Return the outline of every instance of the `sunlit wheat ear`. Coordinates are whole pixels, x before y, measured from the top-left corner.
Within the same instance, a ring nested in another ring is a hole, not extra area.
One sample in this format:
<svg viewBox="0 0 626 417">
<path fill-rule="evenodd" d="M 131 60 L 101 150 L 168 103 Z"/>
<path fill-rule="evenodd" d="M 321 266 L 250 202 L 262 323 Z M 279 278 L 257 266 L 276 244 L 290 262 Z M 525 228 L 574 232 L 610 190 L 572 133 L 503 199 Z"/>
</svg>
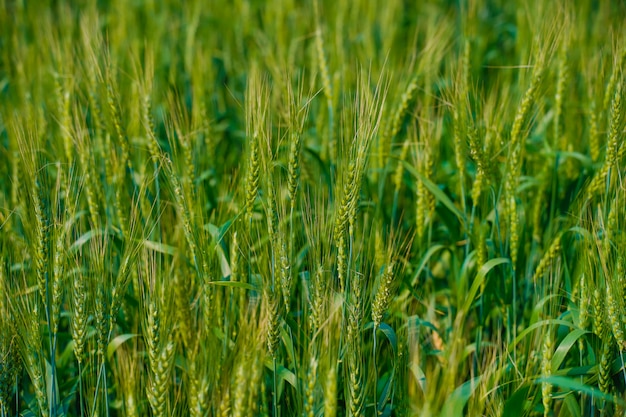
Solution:
<svg viewBox="0 0 626 417">
<path fill-rule="evenodd" d="M 65 273 L 65 256 L 64 252 L 65 236 L 63 231 L 64 227 L 56 227 L 56 236 L 54 249 L 51 300 L 51 329 L 54 334 L 58 332 L 62 300 L 64 292 L 63 281 Z"/>
<path fill-rule="evenodd" d="M 315 44 L 316 48 L 318 69 L 321 75 L 324 97 L 325 95 L 329 121 L 329 125 L 327 138 L 323 146 L 323 157 L 327 158 L 331 161 L 336 161 L 337 155 L 337 146 L 333 136 L 334 124 L 333 104 L 334 100 L 334 95 L 326 57 L 324 47 L 324 43 L 322 30 L 320 26 L 320 19 L 319 2 L 316 0 L 314 3 L 314 12 L 316 21 Z"/>
<path fill-rule="evenodd" d="M 122 399 L 125 415 L 129 417 L 138 417 L 141 406 L 141 400 L 144 399 L 142 389 L 139 388 L 140 383 L 140 360 L 135 354 L 136 345 L 131 348 L 123 346 L 116 350 L 115 355 L 115 360 L 111 362 L 112 374 L 116 381 L 115 384 L 121 388 L 120 396 Z"/>
<path fill-rule="evenodd" d="M 106 349 L 108 342 L 109 323 L 107 298 L 105 292 L 104 284 L 100 283 L 96 283 L 95 300 L 95 322 L 97 342 L 97 350 L 98 358 L 102 364 L 104 362 Z"/>
<path fill-rule="evenodd" d="M 505 215 L 509 220 L 510 246 L 511 258 L 514 269 L 517 263 L 517 259 L 519 242 L 517 226 L 518 214 L 517 202 L 516 198 L 517 194 L 516 188 L 519 180 L 521 167 L 524 156 L 523 135 L 523 130 L 527 124 L 532 107 L 536 101 L 539 88 L 543 78 L 543 73 L 545 65 L 545 57 L 540 55 L 537 62 L 534 67 L 531 82 L 524 95 L 516 113 L 510 133 L 510 150 L 507 174 L 505 181 Z"/>
<path fill-rule="evenodd" d="M 38 286 L 40 294 L 42 300 L 47 300 L 47 295 L 45 271 L 45 262 L 47 262 L 48 252 L 47 248 L 49 236 L 49 227 L 47 219 L 44 214 L 42 203 L 40 196 L 40 188 L 36 179 L 35 181 L 35 188 L 31 195 L 34 210 L 35 228 L 35 242 L 32 243 L 33 251 L 32 255 L 36 268 Z"/>
<path fill-rule="evenodd" d="M 479 133 L 475 127 L 469 127 L 468 137 L 469 151 L 471 157 L 476 164 L 476 175 L 472 186 L 471 195 L 473 203 L 475 207 L 479 205 L 480 197 L 484 189 L 488 186 L 487 175 L 489 164 L 484 148 L 484 143 L 480 138 Z"/>
<path fill-rule="evenodd" d="M 290 261 L 287 249 L 287 245 L 283 236 L 279 241 L 279 255 L 280 261 L 279 265 L 280 271 L 279 275 L 280 279 L 280 285 L 286 314 L 289 314 L 290 308 L 292 289 L 292 274 Z"/>
<path fill-rule="evenodd" d="M 11 181 L 10 198 L 11 207 L 18 208 L 20 204 L 18 198 L 21 182 L 21 178 L 20 161 L 19 154 L 16 150 L 12 152 L 12 157 L 10 158 L 11 168 L 10 177 Z"/>
<path fill-rule="evenodd" d="M 151 363 L 158 363 L 159 348 L 161 341 L 161 329 L 160 320 L 156 303 L 153 301 L 148 303 L 147 319 L 146 326 L 146 339 L 148 358 Z"/>
<path fill-rule="evenodd" d="M 60 79 L 62 77 L 58 74 L 55 78 L 55 87 L 57 98 L 59 117 L 59 127 L 62 138 L 66 161 L 70 162 L 73 158 L 73 145 L 70 132 L 71 130 L 71 116 L 70 112 L 71 108 L 71 92 L 69 84 L 72 81 L 65 79 L 62 83 Z"/>
<path fill-rule="evenodd" d="M 251 364 L 252 368 L 249 378 L 249 392 L 247 400 L 247 411 L 252 415 L 256 415 L 260 412 L 259 399 L 259 395 L 264 395 L 264 392 L 261 388 L 261 382 L 263 375 L 264 365 L 263 363 L 264 351 L 255 346 L 254 349 L 254 358 Z"/>
<path fill-rule="evenodd" d="M 599 336 L 603 336 L 608 329 L 606 326 L 606 315 L 605 300 L 602 293 L 599 288 L 596 287 L 593 291 L 593 298 L 592 296 L 593 304 L 593 330 L 595 334 Z"/>
<path fill-rule="evenodd" d="M 464 109 L 460 109 L 458 110 L 453 110 L 454 130 L 453 138 L 455 159 L 458 171 L 458 179 L 461 198 L 461 202 L 463 209 L 465 204 L 464 196 L 465 190 L 464 192 L 466 173 L 466 153 L 467 153 L 464 139 L 467 135 L 466 132 L 467 128 L 466 117 Z M 457 104 L 457 108 L 462 106 L 462 102 Z"/>
<path fill-rule="evenodd" d="M 249 385 L 248 384 L 248 368 L 250 359 L 248 355 L 240 352 L 240 358 L 236 366 L 235 374 L 233 379 L 232 390 L 234 392 L 233 399 L 232 417 L 242 417 L 247 415 L 247 397 Z"/>
<path fill-rule="evenodd" d="M 296 97 L 290 83 L 288 85 L 289 109 L 289 148 L 288 171 L 287 179 L 291 213 L 295 210 L 297 199 L 297 192 L 299 188 L 301 176 L 301 157 L 304 140 L 304 130 L 306 121 L 308 117 L 310 105 L 306 103 L 300 109 L 299 106 L 302 100 L 302 90 L 298 91 L 299 97 Z"/>
<path fill-rule="evenodd" d="M 189 251 L 187 255 L 192 262 L 198 273 L 202 271 L 203 260 L 200 256 L 201 254 L 198 250 L 196 231 L 193 226 L 193 213 L 190 208 L 190 204 L 182 185 L 175 171 L 171 160 L 166 156 L 162 154 L 161 160 L 168 178 L 172 185 L 177 210 L 180 217 L 185 237 Z"/>
<path fill-rule="evenodd" d="M 348 388 L 350 400 L 350 409 L 351 415 L 357 417 L 362 415 L 363 403 L 364 397 L 361 365 L 356 357 L 351 359 L 348 365 L 349 371 L 349 386 Z M 355 355 L 349 355 L 352 357 Z"/>
<path fill-rule="evenodd" d="M 543 276 L 548 269 L 551 264 L 558 258 L 561 248 L 561 235 L 557 235 L 552 242 L 546 253 L 544 255 L 538 265 L 533 276 L 533 281 L 536 285 L 539 279 Z"/>
<path fill-rule="evenodd" d="M 346 232 L 349 220 L 350 213 L 352 212 L 352 205 L 355 204 L 356 194 L 355 196 L 356 189 L 357 167 L 354 161 L 351 161 L 348 166 L 345 177 L 341 202 L 338 208 L 335 222 L 334 235 L 335 239 L 339 239 L 340 236 Z"/>
<path fill-rule="evenodd" d="M 612 174 L 618 168 L 617 163 L 626 151 L 626 148 L 619 139 L 624 120 L 624 107 L 622 103 L 623 87 L 622 79 L 615 83 L 610 109 L 609 130 L 604 164 L 594 177 L 589 187 L 589 197 L 592 197 L 598 193 L 602 192 L 612 184 Z"/>
<path fill-rule="evenodd" d="M 600 135 L 598 125 L 598 120 L 596 106 L 595 102 L 592 98 L 587 113 L 588 113 L 589 133 L 589 141 L 590 155 L 593 162 L 598 162 L 600 155 Z"/>
<path fill-rule="evenodd" d="M 613 388 L 613 384 L 611 376 L 611 367 L 614 355 L 613 342 L 610 334 L 606 334 L 601 338 L 602 342 L 602 345 L 598 359 L 597 375 L 600 391 L 606 394 L 610 394 Z M 601 400 L 599 408 L 601 409 L 601 415 L 605 415 L 605 407 L 607 407 L 606 400 Z"/>
<path fill-rule="evenodd" d="M 201 377 L 197 374 L 201 374 L 195 361 L 192 361 L 189 372 L 190 383 L 188 397 L 189 397 L 189 413 L 191 417 L 202 417 L 208 412 L 210 396 L 209 393 L 209 382 L 206 377 Z"/>
<path fill-rule="evenodd" d="M 268 233 L 275 259 L 280 256 L 278 229 L 278 225 L 279 221 L 278 217 L 277 200 L 273 177 L 274 171 L 273 169 L 269 169 L 269 176 L 270 178 L 267 182 L 267 207 L 266 212 Z"/>
<path fill-rule="evenodd" d="M 139 71 L 138 78 L 140 78 L 139 84 L 140 106 L 140 114 L 141 124 L 147 138 L 148 150 L 153 163 L 157 163 L 160 158 L 160 151 L 158 142 L 155 133 L 155 128 L 152 113 L 152 103 L 151 96 L 153 87 L 154 73 L 154 60 L 152 51 L 149 48 L 146 52 L 143 68 Z"/>
<path fill-rule="evenodd" d="M 88 318 L 87 307 L 87 303 L 86 278 L 80 273 L 76 273 L 73 278 L 72 285 L 72 307 L 71 330 L 72 338 L 74 342 L 74 353 L 79 364 L 82 364 L 85 360 L 85 348 Z"/>
<path fill-rule="evenodd" d="M 396 193 L 398 193 L 403 183 L 403 178 L 405 171 L 404 166 L 404 162 L 407 158 L 409 153 L 410 148 L 410 144 L 409 140 L 405 140 L 402 145 L 401 151 L 397 163 L 396 168 L 393 179 L 393 182 Z"/>
<path fill-rule="evenodd" d="M 119 97 L 118 93 L 115 89 L 115 85 L 117 84 L 113 78 L 112 69 L 108 68 L 105 75 L 106 81 L 106 96 L 108 109 L 111 120 L 110 120 L 115 134 L 116 134 L 118 143 L 122 150 L 121 159 L 125 164 L 130 162 L 130 152 L 127 141 L 122 122 L 119 104 Z"/>
<path fill-rule="evenodd" d="M 419 177 L 416 182 L 415 223 L 417 237 L 418 241 L 422 241 L 426 234 L 427 223 L 434 212 L 435 205 L 435 201 L 433 196 L 427 189 L 425 182 Z M 418 130 L 414 128 L 410 131 L 411 138 L 414 139 L 415 145 L 413 151 L 415 164 L 419 173 L 426 179 L 432 181 L 433 179 L 432 165 L 433 161 L 431 145 L 433 146 L 429 133 L 425 133 L 425 137 L 419 142 L 417 140 Z"/>
<path fill-rule="evenodd" d="M 0 365 L 0 405 L 0 415 L 9 415 L 13 390 L 15 382 L 22 371 L 21 367 L 22 361 L 19 355 L 18 346 L 18 340 L 15 333 L 16 331 L 15 326 L 11 321 L 13 317 L 8 307 L 9 288 L 6 279 L 4 262 L 0 262 Z"/>
<path fill-rule="evenodd" d="M 591 305 L 592 294 L 590 290 L 589 291 L 588 279 L 583 272 L 580 276 L 578 289 L 579 295 L 578 299 L 579 309 L 579 327 L 585 331 L 590 325 Z M 584 341 L 580 340 L 579 345 L 580 347 L 584 347 Z"/>
<path fill-rule="evenodd" d="M 337 239 L 337 274 L 338 278 L 339 288 L 342 292 L 345 288 L 346 284 L 346 277 L 348 269 L 347 260 L 348 257 L 347 240 L 343 232 Z"/>
<path fill-rule="evenodd" d="M 363 284 L 364 278 L 361 274 L 355 273 L 352 280 L 351 287 L 351 291 L 350 304 L 347 309 L 348 318 L 347 320 L 346 343 L 348 351 L 347 354 L 347 382 L 348 388 L 350 409 L 353 416 L 360 416 L 362 412 L 363 402 L 363 395 L 362 344 L 363 344 L 361 336 L 363 313 L 363 296 L 361 288 Z"/>
<path fill-rule="evenodd" d="M 553 354 L 554 344 L 552 332 L 549 328 L 545 333 L 542 354 L 542 361 L 541 363 L 542 377 L 547 378 L 551 376 L 553 371 L 551 366 Z M 551 415 L 552 401 L 552 385 L 545 382 L 542 385 L 542 401 L 544 408 L 544 417 Z"/>
<path fill-rule="evenodd" d="M 401 95 L 399 103 L 393 112 L 390 120 L 384 121 L 385 127 L 379 136 L 378 157 L 378 168 L 383 169 L 387 163 L 387 159 L 391 143 L 400 130 L 410 104 L 414 100 L 418 86 L 418 76 L 412 77 L 405 90 Z M 405 140 L 403 147 L 404 157 L 401 156 L 396 173 L 396 180 L 394 183 L 398 189 L 397 177 L 399 170 L 401 173 L 402 161 L 406 158 L 407 151 L 404 150 L 408 144 Z"/>
<path fill-rule="evenodd" d="M 119 268 L 116 275 L 113 279 L 112 287 L 110 290 L 110 308 L 108 313 L 110 318 L 109 330 L 109 334 L 112 334 L 118 319 L 118 314 L 122 308 L 124 299 L 134 274 L 138 276 L 138 272 L 136 268 L 138 255 L 142 239 L 141 237 L 137 236 L 137 227 L 136 219 L 138 216 L 133 202 L 131 205 L 131 212 L 128 216 L 129 220 L 125 227 L 125 232 L 126 244 L 124 250 L 121 256 Z"/>
<path fill-rule="evenodd" d="M 617 86 L 621 81 L 621 77 L 624 77 L 622 72 L 626 63 L 626 48 L 618 54 L 613 55 L 613 62 L 611 74 L 604 92 L 603 107 L 604 111 L 608 111 L 611 105 L 611 101 L 614 100 L 613 92 L 617 91 Z"/>
<path fill-rule="evenodd" d="M 606 165 L 610 168 L 617 168 L 617 164 L 620 150 L 623 146 L 619 139 L 621 131 L 623 127 L 624 114 L 623 101 L 623 84 L 622 80 L 619 80 L 616 85 L 613 99 L 611 105 L 611 115 L 607 145 L 606 158 Z"/>
<path fill-rule="evenodd" d="M 251 219 L 254 202 L 258 192 L 260 177 L 260 163 L 258 139 L 256 132 L 249 140 L 250 148 L 248 167 L 248 173 L 246 187 L 246 196 L 245 205 L 247 218 Z"/>
<path fill-rule="evenodd" d="M 219 404 L 218 417 L 231 417 L 230 391 L 229 387 L 225 387 L 227 388 L 223 388 L 222 394 L 219 398 Z"/>
<path fill-rule="evenodd" d="M 394 263 L 390 262 L 386 267 L 380 279 L 380 282 L 372 306 L 372 321 L 374 322 L 375 328 L 379 326 L 392 298 L 392 286 L 394 279 Z"/>
<path fill-rule="evenodd" d="M 0 361 L 3 365 L 0 369 L 0 415 L 9 415 L 9 411 L 11 404 L 13 388 L 16 379 L 21 371 L 20 366 L 21 360 L 17 351 L 16 344 L 7 324 L 0 320 Z"/>
<path fill-rule="evenodd" d="M 176 309 L 177 328 L 177 332 L 184 346 L 188 348 L 194 343 L 192 327 L 191 306 L 189 305 L 190 293 L 192 283 L 190 279 L 180 274 L 175 273 L 173 282 L 174 284 L 174 301 Z"/>
<path fill-rule="evenodd" d="M 95 158 L 95 150 L 93 146 L 92 140 L 96 139 L 91 136 L 82 119 L 78 118 L 74 118 L 73 129 L 71 133 L 76 143 L 77 161 L 82 173 L 87 204 L 91 222 L 94 227 L 98 227 L 102 221 L 100 213 L 102 208 L 102 200 L 101 185 L 96 174 L 93 162 Z M 115 158 L 111 157 L 111 153 L 112 147 L 109 134 L 105 140 L 103 140 L 105 151 L 109 157 L 105 159 L 106 178 L 108 182 L 113 180 L 113 166 Z M 79 113 L 76 109 L 74 113 Z"/>
<path fill-rule="evenodd" d="M 19 308 L 27 310 L 31 315 L 24 323 L 24 328 L 20 329 L 19 339 L 21 354 L 25 369 L 31 381 L 35 396 L 36 403 L 42 416 L 47 417 L 49 413 L 44 367 L 45 359 L 42 354 L 42 345 L 40 323 L 39 325 L 40 315 L 39 308 L 36 302 L 31 306 L 27 302 Z"/>
<path fill-rule="evenodd" d="M 267 347 L 269 355 L 273 358 L 277 357 L 280 338 L 280 325 L 281 315 L 279 310 L 281 304 L 275 291 L 265 289 L 263 302 L 265 307 L 265 312 L 267 321 L 266 336 Z"/>
<path fill-rule="evenodd" d="M 327 417 L 335 417 L 337 414 L 337 372 L 336 365 L 331 362 L 329 365 L 330 367 L 327 372 L 325 383 L 324 392 L 324 415 Z"/>
<path fill-rule="evenodd" d="M 167 401 L 169 392 L 169 388 L 172 377 L 170 374 L 172 370 L 174 362 L 175 344 L 170 340 L 159 352 L 155 362 L 150 364 L 150 379 L 147 390 L 147 397 L 154 415 L 157 416 L 164 416 L 168 415 L 168 408 Z"/>
<path fill-rule="evenodd" d="M 324 274 L 324 270 L 322 265 L 318 265 L 314 275 L 311 279 L 311 284 L 309 289 L 310 293 L 310 306 L 311 316 L 309 321 L 312 332 L 315 333 L 321 326 L 324 319 L 323 309 L 324 309 L 325 300 L 326 280 Z"/>
<path fill-rule="evenodd" d="M 360 170 L 358 161 L 351 161 L 348 167 L 345 180 L 341 202 L 337 210 L 335 222 L 334 233 L 335 244 L 337 249 L 337 272 L 340 290 L 343 291 L 346 285 L 346 278 L 348 271 L 348 253 L 350 249 L 348 240 L 347 233 L 351 234 L 353 228 L 356 206 L 358 203 L 360 184 Z"/>
<path fill-rule="evenodd" d="M 556 91 L 554 100 L 555 102 L 554 108 L 555 112 L 553 123 L 553 138 L 555 146 L 562 150 L 567 150 L 567 139 L 561 127 L 566 121 L 562 118 L 564 110 L 564 97 L 566 93 L 570 78 L 570 71 L 567 54 L 567 45 L 563 45 L 561 49 L 558 59 L 557 80 Z"/>
<path fill-rule="evenodd" d="M 510 218 L 509 227 L 509 239 L 510 251 L 511 263 L 514 270 L 516 269 L 520 244 L 519 239 L 519 216 L 517 202 L 514 196 L 509 197 L 509 220 Z"/>
<path fill-rule="evenodd" d="M 268 88 L 257 67 L 252 67 L 247 86 L 245 99 L 246 103 L 245 109 L 246 125 L 247 151 L 247 169 L 245 189 L 245 211 L 248 224 L 251 221 L 253 208 L 259 189 L 261 169 L 261 141 L 268 136 L 268 107 L 269 93 Z"/>
<path fill-rule="evenodd" d="M 295 206 L 300 176 L 300 155 L 303 139 L 303 135 L 300 131 L 299 133 L 292 133 L 290 143 L 290 147 L 288 167 L 288 191 L 292 212 Z"/>
<path fill-rule="evenodd" d="M 606 302 L 607 316 L 612 334 L 620 349 L 624 349 L 626 346 L 626 338 L 623 325 L 623 312 L 624 310 L 623 297 L 620 297 L 620 294 L 614 294 L 615 290 L 612 285 L 607 285 L 606 290 Z"/>
<path fill-rule="evenodd" d="M 305 417 L 315 417 L 315 389 L 316 385 L 317 371 L 318 363 L 314 354 L 312 353 L 310 356 L 310 361 L 308 369 L 306 378 L 305 391 L 305 402 L 304 409 Z"/>
</svg>

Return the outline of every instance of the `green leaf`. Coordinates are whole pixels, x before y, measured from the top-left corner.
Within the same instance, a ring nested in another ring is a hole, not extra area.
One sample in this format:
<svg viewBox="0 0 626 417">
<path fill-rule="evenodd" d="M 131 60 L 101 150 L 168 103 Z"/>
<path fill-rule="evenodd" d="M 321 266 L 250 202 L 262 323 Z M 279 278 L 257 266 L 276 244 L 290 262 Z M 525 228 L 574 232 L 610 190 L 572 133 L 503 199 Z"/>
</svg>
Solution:
<svg viewBox="0 0 626 417">
<path fill-rule="evenodd" d="M 74 360 L 74 347 L 75 345 L 74 340 L 70 340 L 65 347 L 62 352 L 58 357 L 57 364 L 59 368 L 65 368 L 70 362 Z"/>
<path fill-rule="evenodd" d="M 418 385 L 421 389 L 424 394 L 426 393 L 426 377 L 424 372 L 420 366 L 416 363 L 412 362 L 409 367 L 409 368 L 415 379 Z"/>
<path fill-rule="evenodd" d="M 410 316 L 408 319 L 409 330 L 412 330 L 412 327 L 424 326 L 438 333 L 439 333 L 439 331 L 435 325 L 428 321 L 422 319 L 415 315 L 414 316 Z"/>
<path fill-rule="evenodd" d="M 593 163 L 592 159 L 588 156 L 578 152 L 568 151 L 552 151 L 547 154 L 554 157 L 558 155 L 560 159 L 565 160 L 569 158 L 577 160 L 580 162 L 584 169 L 589 170 L 593 169 Z"/>
<path fill-rule="evenodd" d="M 564 407 L 563 408 L 569 412 L 569 416 L 574 417 L 581 417 L 582 415 L 580 408 L 579 400 L 575 396 L 571 394 L 566 396 L 563 400 Z M 563 415 L 563 410 L 560 415 Z"/>
<path fill-rule="evenodd" d="M 83 245 L 90 241 L 94 237 L 103 235 L 106 232 L 102 229 L 93 229 L 88 231 L 82 235 L 70 246 L 69 250 L 69 254 L 73 254 L 77 252 Z"/>
<path fill-rule="evenodd" d="M 291 335 L 291 329 L 287 326 L 280 326 L 280 332 L 283 343 L 288 356 L 291 363 L 296 363 L 296 358 L 295 351 L 293 343 L 293 339 Z"/>
<path fill-rule="evenodd" d="M 216 243 L 221 244 L 223 241 L 226 234 L 232 225 L 234 221 L 239 217 L 235 215 L 235 217 L 226 221 L 220 226 L 210 223 L 208 223 L 203 226 L 204 230 L 208 231 L 211 236 Z"/>
<path fill-rule="evenodd" d="M 226 221 L 219 227 L 219 230 L 218 241 L 221 242 L 228 231 L 232 224 L 234 219 L 230 219 Z"/>
<path fill-rule="evenodd" d="M 56 371 L 46 357 L 45 362 L 45 368 L 46 372 L 45 374 L 46 390 L 48 398 L 48 403 L 50 407 L 57 405 L 53 403 L 53 397 L 57 402 L 59 399 L 59 390 L 57 376 Z"/>
<path fill-rule="evenodd" d="M 539 328 L 543 326 L 554 325 L 561 325 L 569 327 L 574 327 L 573 323 L 568 321 L 555 319 L 547 319 L 535 323 L 526 328 L 521 332 L 518 335 L 514 340 L 513 343 L 510 343 L 507 348 L 508 352 L 512 351 L 520 341 L 532 332 Z"/>
<path fill-rule="evenodd" d="M 387 378 L 384 386 L 379 397 L 377 407 L 378 405 L 378 413 L 382 412 L 386 404 L 389 400 L 393 391 L 393 384 L 395 380 L 395 372 L 392 370 L 391 374 Z"/>
<path fill-rule="evenodd" d="M 561 376 L 556 376 L 551 376 L 539 378 L 535 381 L 535 384 L 540 384 L 547 383 L 560 388 L 586 394 L 596 399 L 604 400 L 608 402 L 615 403 L 622 405 L 626 405 L 625 401 L 617 397 L 603 392 L 597 388 L 580 382 L 580 379 L 574 379 Z"/>
<path fill-rule="evenodd" d="M 378 330 L 382 331 L 385 336 L 390 343 L 394 354 L 395 355 L 397 351 L 397 337 L 394 330 L 388 324 L 384 323 L 380 323 Z M 364 326 L 364 330 L 368 330 L 374 328 L 374 322 L 369 322 Z"/>
<path fill-rule="evenodd" d="M 463 411 L 469 399 L 478 385 L 480 377 L 476 377 L 466 382 L 455 389 L 455 390 L 446 401 L 444 406 L 440 414 L 441 417 L 461 417 L 464 415 Z"/>
<path fill-rule="evenodd" d="M 507 258 L 502 258 L 498 258 L 492 259 L 485 263 L 479 270 L 476 277 L 473 282 L 468 292 L 465 296 L 465 301 L 462 312 L 465 314 L 469 311 L 479 289 L 484 282 L 487 274 L 494 268 L 499 265 L 505 264 L 511 261 Z"/>
<path fill-rule="evenodd" d="M 532 324 L 536 322 L 543 316 L 544 308 L 547 302 L 552 301 L 553 299 L 562 296 L 559 294 L 551 294 L 544 297 L 535 303 L 533 307 L 531 317 L 529 323 Z M 558 301 L 553 301 L 553 303 L 558 302 Z M 552 303 L 547 305 L 553 305 Z"/>
<path fill-rule="evenodd" d="M 107 349 L 107 359 L 110 360 L 113 356 L 114 352 L 124 343 L 130 339 L 131 339 L 138 336 L 137 334 L 124 334 L 116 337 L 108 344 Z"/>
<path fill-rule="evenodd" d="M 385 323 L 380 323 L 379 328 L 383 333 L 391 344 L 394 354 L 395 355 L 397 351 L 397 337 L 394 330 L 389 325 Z"/>
<path fill-rule="evenodd" d="M 211 236 L 216 242 L 219 241 L 220 228 L 218 226 L 211 223 L 208 223 L 203 226 L 204 229 L 208 231 Z"/>
<path fill-rule="evenodd" d="M 424 184 L 428 190 L 432 193 L 434 197 L 438 200 L 445 206 L 457 217 L 464 227 L 466 222 L 464 214 L 458 209 L 450 199 L 439 187 L 424 176 L 419 172 L 407 161 L 402 161 L 408 171 Z"/>
<path fill-rule="evenodd" d="M 571 233 L 579 235 L 589 241 L 593 241 L 593 237 L 591 233 L 587 230 L 579 226 L 575 226 L 568 229 L 564 232 L 571 232 Z"/>
<path fill-rule="evenodd" d="M 163 243 L 147 240 L 143 240 L 143 244 L 146 248 L 163 254 L 172 255 L 172 256 L 176 254 L 177 248 L 173 246 L 167 245 Z"/>
<path fill-rule="evenodd" d="M 237 281 L 210 281 L 206 284 L 213 285 L 222 286 L 236 288 L 245 289 L 254 291 L 258 291 L 258 288 L 248 283 L 241 282 Z"/>
<path fill-rule="evenodd" d="M 297 388 L 297 379 L 294 373 L 290 370 L 284 367 L 283 365 L 277 364 L 276 369 L 277 378 L 288 382 L 293 388 Z M 272 359 L 265 360 L 265 367 L 273 372 L 274 370 L 274 365 Z"/>
<path fill-rule="evenodd" d="M 415 285 L 416 281 L 430 259 L 436 252 L 447 248 L 443 245 L 438 244 L 429 248 L 426 252 L 422 258 L 418 267 L 413 275 L 411 279 L 411 285 Z"/>
<path fill-rule="evenodd" d="M 579 338 L 590 332 L 580 329 L 575 329 L 566 336 L 559 345 L 553 355 L 552 359 L 551 370 L 558 370 L 570 349 Z"/>
<path fill-rule="evenodd" d="M 218 254 L 220 263 L 220 267 L 222 274 L 222 278 L 226 278 L 231 276 L 232 275 L 232 271 L 229 263 L 226 257 L 222 248 L 218 243 L 216 246 L 216 253 Z"/>
<path fill-rule="evenodd" d="M 527 408 L 529 404 L 528 398 L 528 394 L 531 387 L 528 383 L 518 388 L 505 402 L 502 416 L 513 417 L 520 417 L 524 415 Z"/>
<path fill-rule="evenodd" d="M 222 274 L 223 278 L 229 277 L 232 273 L 230 265 L 226 256 L 226 254 L 228 251 L 223 240 L 224 234 L 226 233 L 232 222 L 232 220 L 229 220 L 219 227 L 211 223 L 204 225 L 204 229 L 208 231 L 212 237 L 215 244 L 215 249 L 219 259 L 220 263 L 220 267 Z"/>
</svg>

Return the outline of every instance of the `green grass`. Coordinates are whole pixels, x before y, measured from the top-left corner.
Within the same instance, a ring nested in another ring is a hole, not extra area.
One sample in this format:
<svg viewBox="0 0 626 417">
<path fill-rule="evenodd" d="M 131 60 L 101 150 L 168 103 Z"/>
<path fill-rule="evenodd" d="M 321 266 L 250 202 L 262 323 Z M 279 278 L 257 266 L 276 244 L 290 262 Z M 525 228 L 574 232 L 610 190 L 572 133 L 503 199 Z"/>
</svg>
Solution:
<svg viewBox="0 0 626 417">
<path fill-rule="evenodd" d="M 246 1 L 0 1 L 0 416 L 49 416 L 515 416 L 612 416 L 626 413 L 626 335 L 625 133 L 626 8 L 622 2 L 569 1 Z"/>
</svg>

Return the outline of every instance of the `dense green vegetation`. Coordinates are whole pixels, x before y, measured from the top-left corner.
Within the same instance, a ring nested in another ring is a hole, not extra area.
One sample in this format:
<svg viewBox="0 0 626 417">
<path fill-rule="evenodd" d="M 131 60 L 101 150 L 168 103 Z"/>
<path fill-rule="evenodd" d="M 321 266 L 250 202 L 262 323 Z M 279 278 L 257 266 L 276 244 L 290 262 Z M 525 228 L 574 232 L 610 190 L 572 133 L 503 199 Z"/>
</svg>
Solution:
<svg viewBox="0 0 626 417">
<path fill-rule="evenodd" d="M 626 308 L 625 159 L 626 5 L 616 1 L 339 1 L 171 0 L 53 1 L 0 0 L 0 416 L 419 416 L 567 416 L 624 415 L 626 408 Z"/>
</svg>

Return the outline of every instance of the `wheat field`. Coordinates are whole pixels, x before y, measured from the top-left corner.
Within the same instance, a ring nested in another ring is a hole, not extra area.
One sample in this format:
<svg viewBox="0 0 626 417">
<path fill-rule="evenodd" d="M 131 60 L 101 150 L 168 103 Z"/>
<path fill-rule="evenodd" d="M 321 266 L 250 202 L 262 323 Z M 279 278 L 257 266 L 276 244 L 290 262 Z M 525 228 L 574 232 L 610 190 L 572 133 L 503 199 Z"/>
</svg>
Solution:
<svg viewBox="0 0 626 417">
<path fill-rule="evenodd" d="M 39 0 L 0 0 L 0 416 L 274 416 L 331 417 L 356 416 L 626 416 L 626 223 L 626 119 L 626 4 L 620 1 L 467 0 L 415 2 L 396 0 L 187 0 Z"/>
</svg>

